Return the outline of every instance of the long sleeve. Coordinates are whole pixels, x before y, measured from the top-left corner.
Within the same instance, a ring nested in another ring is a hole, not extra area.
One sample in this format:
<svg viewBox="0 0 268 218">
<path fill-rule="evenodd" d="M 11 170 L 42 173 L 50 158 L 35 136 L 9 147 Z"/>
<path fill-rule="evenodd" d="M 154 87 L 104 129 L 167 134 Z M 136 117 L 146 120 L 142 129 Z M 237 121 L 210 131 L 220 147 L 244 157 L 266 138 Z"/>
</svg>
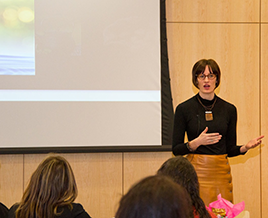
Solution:
<svg viewBox="0 0 268 218">
<path fill-rule="evenodd" d="M 184 142 L 186 127 L 185 115 L 180 104 L 176 109 L 174 118 L 173 135 L 172 149 L 174 155 L 185 155 L 185 154 L 189 153 L 189 151 Z"/>
<path fill-rule="evenodd" d="M 230 157 L 241 155 L 240 151 L 240 147 L 236 143 L 236 136 L 237 114 L 236 107 L 215 95 L 216 100 L 215 104 L 212 110 L 213 118 L 212 120 L 206 120 L 205 115 L 205 109 L 198 100 L 197 95 L 178 105 L 175 111 L 174 122 L 172 149 L 174 155 L 184 155 L 190 153 L 202 154 L 215 155 L 226 154 Z M 207 126 L 208 130 L 208 133 L 218 133 L 222 136 L 221 140 L 217 143 L 209 145 L 200 145 L 194 152 L 190 152 L 184 142 L 186 133 L 188 141 L 192 141 L 198 137 Z M 207 106 L 213 104 L 214 100 L 210 101 L 201 98 L 202 104 Z"/>
<path fill-rule="evenodd" d="M 227 130 L 226 137 L 226 148 L 228 156 L 228 157 L 232 157 L 240 155 L 240 146 L 237 145 L 237 110 L 235 106 L 231 106 L 229 111 L 228 113 L 230 116 Z M 245 154 L 244 152 L 243 154 Z"/>
</svg>

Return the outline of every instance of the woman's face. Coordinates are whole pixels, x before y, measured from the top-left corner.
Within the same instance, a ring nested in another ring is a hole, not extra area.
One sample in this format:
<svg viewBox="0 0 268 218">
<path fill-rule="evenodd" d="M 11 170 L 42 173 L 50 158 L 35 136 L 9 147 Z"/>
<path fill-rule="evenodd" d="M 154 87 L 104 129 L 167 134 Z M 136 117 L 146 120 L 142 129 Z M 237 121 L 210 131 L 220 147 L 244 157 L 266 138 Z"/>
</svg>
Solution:
<svg viewBox="0 0 268 218">
<path fill-rule="evenodd" d="M 197 79 L 198 83 L 198 85 L 200 96 L 206 99 L 207 98 L 209 99 L 211 96 L 213 99 L 214 95 L 214 91 L 216 87 L 216 75 L 210 72 L 209 69 L 208 64 L 205 68 L 204 73 L 198 75 Z"/>
</svg>

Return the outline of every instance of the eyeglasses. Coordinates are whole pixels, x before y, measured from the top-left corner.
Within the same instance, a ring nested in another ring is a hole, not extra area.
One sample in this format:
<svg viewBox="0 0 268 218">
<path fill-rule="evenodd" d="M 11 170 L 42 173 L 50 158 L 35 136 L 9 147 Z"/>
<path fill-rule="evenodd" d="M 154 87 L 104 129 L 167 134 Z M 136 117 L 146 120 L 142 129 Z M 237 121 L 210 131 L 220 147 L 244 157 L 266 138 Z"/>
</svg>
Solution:
<svg viewBox="0 0 268 218">
<path fill-rule="evenodd" d="M 197 79 L 204 80 L 205 80 L 206 76 L 209 80 L 212 80 L 216 78 L 216 75 L 214 74 L 209 74 L 207 75 L 201 74 L 197 76 L 199 78 Z"/>
</svg>

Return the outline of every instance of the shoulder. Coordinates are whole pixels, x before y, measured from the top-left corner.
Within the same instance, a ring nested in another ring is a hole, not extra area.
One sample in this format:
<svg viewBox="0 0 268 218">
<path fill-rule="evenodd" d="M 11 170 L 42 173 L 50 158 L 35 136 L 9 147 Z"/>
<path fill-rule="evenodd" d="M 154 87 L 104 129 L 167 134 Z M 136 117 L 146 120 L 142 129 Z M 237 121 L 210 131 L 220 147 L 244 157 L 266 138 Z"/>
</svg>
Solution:
<svg viewBox="0 0 268 218">
<path fill-rule="evenodd" d="M 12 205 L 10 209 L 10 210 L 14 210 L 14 211 L 19 207 L 19 203 L 16 203 Z"/>
<path fill-rule="evenodd" d="M 15 212 L 17 209 L 19 205 L 17 202 L 16 204 L 12 205 L 8 212 L 8 218 L 12 218 L 15 217 Z"/>
<path fill-rule="evenodd" d="M 60 214 L 59 218 L 71 217 L 69 218 L 90 218 L 90 217 L 87 212 L 86 212 L 81 204 L 77 203 L 72 203 L 72 209 L 68 206 L 64 206 L 60 208 L 58 208 L 59 213 L 63 208 L 63 211 L 61 215 Z"/>
<path fill-rule="evenodd" d="M 8 211 L 8 209 L 4 204 L 0 202 L 0 210 L 4 210 Z"/>
<path fill-rule="evenodd" d="M 176 110 L 188 110 L 188 109 L 193 107 L 194 104 L 198 103 L 196 95 L 183 102 L 178 105 L 177 104 Z"/>
<path fill-rule="evenodd" d="M 220 106 L 232 111 L 236 111 L 236 106 L 233 104 L 229 102 L 228 102 L 225 100 L 217 96 L 217 102 L 216 103 L 220 104 Z"/>
<path fill-rule="evenodd" d="M 16 204 L 13 204 L 9 210 L 11 212 L 15 212 L 19 206 L 19 203 L 14 203 Z"/>
<path fill-rule="evenodd" d="M 83 207 L 80 203 L 72 203 L 74 213 L 75 212 L 79 212 L 77 213 L 85 211 Z"/>
<path fill-rule="evenodd" d="M 73 208 L 72 215 L 73 213 L 74 217 L 85 218 L 90 218 L 89 214 L 87 213 L 81 204 L 77 203 L 72 203 Z"/>
<path fill-rule="evenodd" d="M 5 205 L 0 202 L 0 217 L 3 218 L 1 217 L 6 218 L 8 215 L 8 209 Z"/>
</svg>

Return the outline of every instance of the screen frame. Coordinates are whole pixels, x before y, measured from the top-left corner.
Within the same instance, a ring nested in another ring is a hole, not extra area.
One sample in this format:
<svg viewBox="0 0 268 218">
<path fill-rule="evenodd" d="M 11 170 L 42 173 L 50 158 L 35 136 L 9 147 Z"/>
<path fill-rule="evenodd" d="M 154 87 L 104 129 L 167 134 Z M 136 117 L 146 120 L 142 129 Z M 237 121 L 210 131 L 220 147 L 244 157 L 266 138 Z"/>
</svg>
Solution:
<svg viewBox="0 0 268 218">
<path fill-rule="evenodd" d="M 77 146 L 67 147 L 36 147 L 4 148 L 0 148 L 0 154 L 32 154 L 53 152 L 60 153 L 85 153 L 126 152 L 141 152 L 172 151 L 172 140 L 173 122 L 174 114 L 172 98 L 171 91 L 169 70 L 168 53 L 167 44 L 166 21 L 166 0 L 159 0 L 160 6 L 160 35 L 161 75 L 161 105 L 162 139 L 162 145 L 141 146 L 85 146 L 81 147 Z"/>
</svg>

